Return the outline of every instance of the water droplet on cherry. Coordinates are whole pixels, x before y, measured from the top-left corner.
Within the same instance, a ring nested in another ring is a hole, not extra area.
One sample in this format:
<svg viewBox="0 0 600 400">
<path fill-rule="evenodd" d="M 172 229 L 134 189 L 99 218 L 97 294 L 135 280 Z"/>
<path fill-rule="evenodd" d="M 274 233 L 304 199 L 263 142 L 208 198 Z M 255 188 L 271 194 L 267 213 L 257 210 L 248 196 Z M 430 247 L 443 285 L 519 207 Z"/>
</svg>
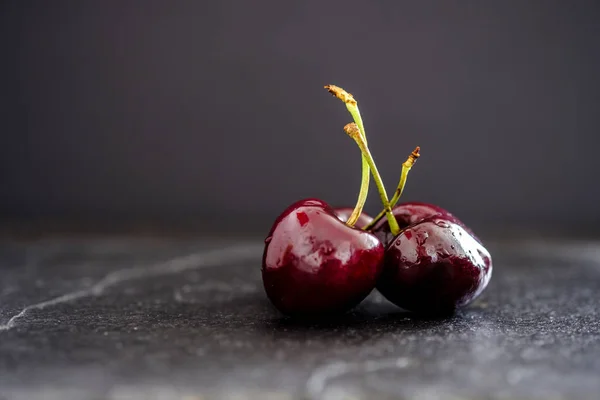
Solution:
<svg viewBox="0 0 600 400">
<path fill-rule="evenodd" d="M 438 226 L 444 228 L 448 228 L 451 226 L 446 221 L 439 219 L 441 220 L 436 220 L 435 223 Z"/>
</svg>

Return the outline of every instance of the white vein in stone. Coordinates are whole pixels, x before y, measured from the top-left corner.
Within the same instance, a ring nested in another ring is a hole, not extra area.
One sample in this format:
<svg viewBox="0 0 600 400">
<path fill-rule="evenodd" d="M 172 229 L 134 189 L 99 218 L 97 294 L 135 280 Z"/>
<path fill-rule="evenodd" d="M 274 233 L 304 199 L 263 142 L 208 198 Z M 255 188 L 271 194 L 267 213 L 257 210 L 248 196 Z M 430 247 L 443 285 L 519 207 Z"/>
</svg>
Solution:
<svg viewBox="0 0 600 400">
<path fill-rule="evenodd" d="M 262 249 L 262 245 L 254 244 L 246 244 L 227 247 L 183 256 L 149 266 L 124 269 L 111 272 L 91 287 L 72 292 L 38 303 L 27 306 L 5 323 L 0 325 L 0 332 L 9 330 L 15 327 L 18 320 L 22 318 L 28 311 L 42 309 L 59 304 L 73 301 L 82 298 L 102 295 L 106 289 L 120 283 L 155 276 L 175 274 L 185 271 L 211 267 L 221 266 L 246 259 L 256 258 Z"/>
<path fill-rule="evenodd" d="M 202 283 L 192 285 L 187 284 L 180 288 L 175 289 L 173 295 L 175 301 L 185 303 L 193 303 L 196 301 L 188 301 L 193 300 L 193 296 L 196 295 L 209 292 L 214 292 L 222 294 L 228 294 L 253 293 L 257 291 L 258 289 L 257 285 L 248 283 L 243 281 L 224 282 L 209 280 Z M 186 300 L 186 296 L 192 296 L 192 299 Z M 215 298 L 219 298 L 218 294 Z"/>
<path fill-rule="evenodd" d="M 321 399 L 328 385 L 332 380 L 341 378 L 346 375 L 361 373 L 371 373 L 382 370 L 391 369 L 402 369 L 410 366 L 410 359 L 404 357 L 391 359 L 380 359 L 368 360 L 358 363 L 349 363 L 341 361 L 330 363 L 315 369 L 307 381 L 306 386 L 306 397 L 309 399 Z"/>
</svg>

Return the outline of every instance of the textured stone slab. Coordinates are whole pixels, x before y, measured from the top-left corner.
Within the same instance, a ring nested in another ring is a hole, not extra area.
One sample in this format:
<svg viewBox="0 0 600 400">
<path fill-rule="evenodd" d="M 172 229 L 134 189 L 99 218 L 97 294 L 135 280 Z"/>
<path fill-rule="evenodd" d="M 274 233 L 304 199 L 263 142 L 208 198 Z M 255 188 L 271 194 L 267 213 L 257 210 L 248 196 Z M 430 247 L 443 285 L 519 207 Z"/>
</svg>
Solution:
<svg viewBox="0 0 600 400">
<path fill-rule="evenodd" d="M 270 306 L 262 290 L 259 271 L 262 245 L 260 241 L 117 237 L 97 239 L 56 238 L 31 241 L 4 240 L 0 244 L 0 398 L 17 399 L 227 399 L 372 399 L 376 398 L 439 399 L 597 399 L 600 392 L 600 242 L 539 241 L 497 242 L 490 246 L 496 266 L 490 287 L 477 303 L 450 318 L 425 321 L 394 307 L 374 292 L 357 310 L 336 320 L 317 323 L 300 323 L 283 318 Z"/>
</svg>

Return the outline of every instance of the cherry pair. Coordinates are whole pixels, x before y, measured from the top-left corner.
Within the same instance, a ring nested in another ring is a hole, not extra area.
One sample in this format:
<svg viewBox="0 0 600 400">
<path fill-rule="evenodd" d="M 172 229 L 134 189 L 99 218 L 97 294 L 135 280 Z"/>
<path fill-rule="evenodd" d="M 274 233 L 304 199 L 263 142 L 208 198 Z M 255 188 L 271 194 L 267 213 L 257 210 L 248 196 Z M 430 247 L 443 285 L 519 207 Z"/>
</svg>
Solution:
<svg viewBox="0 0 600 400">
<path fill-rule="evenodd" d="M 327 89 L 345 103 L 355 122 L 343 128 L 356 142 L 362 152 L 363 170 L 361 189 L 356 207 L 335 209 L 319 199 L 305 199 L 292 204 L 276 220 L 265 242 L 262 267 L 263 282 L 267 295 L 276 308 L 286 315 L 310 316 L 345 312 L 357 305 L 376 287 L 387 299 L 406 310 L 427 314 L 449 313 L 475 299 L 487 287 L 492 271 L 491 256 L 476 236 L 460 221 L 447 211 L 433 205 L 422 203 L 405 203 L 394 207 L 402 193 L 408 173 L 420 155 L 418 147 L 403 164 L 401 178 L 394 196 L 389 200 L 373 159 L 367 146 L 365 133 L 358 107 L 352 95 L 331 84 Z M 373 219 L 362 211 L 368 190 L 371 172 L 383 203 L 383 211 Z"/>
</svg>

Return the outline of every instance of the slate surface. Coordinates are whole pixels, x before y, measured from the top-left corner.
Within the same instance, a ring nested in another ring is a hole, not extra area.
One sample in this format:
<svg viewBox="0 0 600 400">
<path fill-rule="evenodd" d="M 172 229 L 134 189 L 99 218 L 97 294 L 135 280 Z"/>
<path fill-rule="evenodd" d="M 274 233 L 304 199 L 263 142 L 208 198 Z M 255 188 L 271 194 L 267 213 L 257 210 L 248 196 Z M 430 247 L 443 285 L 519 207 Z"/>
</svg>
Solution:
<svg viewBox="0 0 600 400">
<path fill-rule="evenodd" d="M 487 291 L 476 303 L 449 319 L 421 320 L 394 307 L 375 293 L 355 311 L 341 319 L 318 323 L 299 323 L 280 317 L 264 297 L 259 274 L 262 242 L 184 238 L 150 238 L 115 236 L 98 238 L 67 237 L 24 240 L 2 239 L 0 246 L 0 399 L 255 399 L 393 399 L 599 399 L 600 388 L 600 241 L 545 241 L 494 242 L 488 245 L 494 257 L 494 275 Z"/>
</svg>

